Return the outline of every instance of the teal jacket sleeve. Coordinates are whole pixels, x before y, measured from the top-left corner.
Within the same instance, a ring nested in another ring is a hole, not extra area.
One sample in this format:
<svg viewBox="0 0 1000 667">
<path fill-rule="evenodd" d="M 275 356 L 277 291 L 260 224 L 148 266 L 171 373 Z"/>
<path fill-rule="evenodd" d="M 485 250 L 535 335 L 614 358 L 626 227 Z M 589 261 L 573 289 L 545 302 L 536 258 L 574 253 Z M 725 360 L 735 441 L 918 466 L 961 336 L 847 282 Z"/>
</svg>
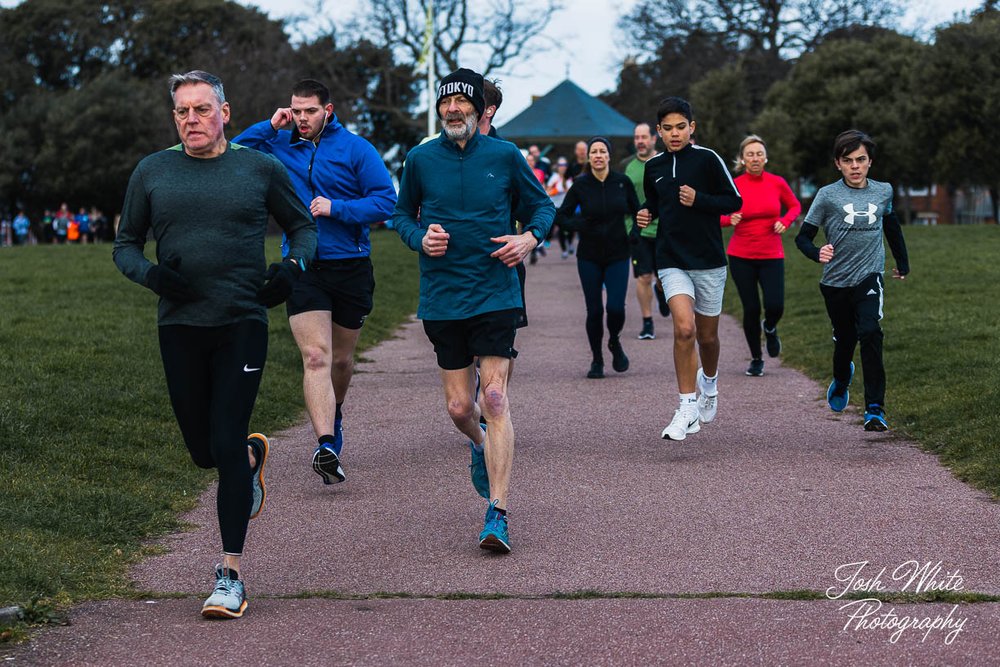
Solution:
<svg viewBox="0 0 1000 667">
<path fill-rule="evenodd" d="M 399 193 L 392 217 L 392 223 L 401 240 L 412 250 L 420 252 L 422 240 L 425 232 L 418 218 L 421 201 L 421 190 L 417 171 L 412 162 L 418 158 L 411 153 L 407 158 L 409 168 L 404 169 Z"/>
</svg>

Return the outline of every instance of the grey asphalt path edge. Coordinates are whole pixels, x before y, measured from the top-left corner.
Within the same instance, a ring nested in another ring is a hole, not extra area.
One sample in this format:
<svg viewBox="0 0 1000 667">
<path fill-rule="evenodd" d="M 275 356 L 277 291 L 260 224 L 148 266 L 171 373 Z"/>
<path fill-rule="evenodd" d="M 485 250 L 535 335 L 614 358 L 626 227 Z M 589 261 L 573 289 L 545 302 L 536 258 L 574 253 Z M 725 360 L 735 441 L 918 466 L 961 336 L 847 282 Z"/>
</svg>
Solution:
<svg viewBox="0 0 1000 667">
<path fill-rule="evenodd" d="M 721 318 L 720 407 L 716 420 L 678 444 L 659 438 L 677 403 L 670 320 L 655 315 L 657 339 L 637 341 L 641 320 L 631 291 L 622 339 L 632 367 L 622 374 L 609 370 L 604 380 L 585 379 L 590 360 L 575 262 L 550 255 L 528 270 L 529 326 L 520 332 L 510 399 L 517 442 L 509 508 L 513 553 L 502 558 L 477 548 L 485 505 L 469 482 L 467 442 L 449 421 L 430 344 L 417 321 L 363 356 L 345 405 L 345 483 L 326 487 L 309 467 L 314 438 L 307 423 L 271 436 L 266 510 L 252 522 L 243 563 L 251 607 L 239 622 L 209 622 L 197 615 L 219 556 L 213 487 L 186 517 L 195 528 L 161 540 L 165 551 L 134 568 L 135 587 L 149 600 L 113 600 L 84 604 L 70 611 L 71 626 L 43 630 L 30 643 L 3 651 L 4 660 L 22 664 L 200 664 L 222 653 L 260 664 L 802 664 L 992 664 L 1000 622 L 1000 603 L 865 604 L 842 599 L 785 600 L 725 597 L 790 591 L 875 593 L 943 591 L 1000 595 L 996 545 L 1000 536 L 1000 508 L 986 495 L 958 481 L 931 456 L 898 435 L 866 433 L 856 412 L 830 413 L 822 386 L 771 358 L 761 378 L 746 377 L 747 349 L 737 321 Z"/>
</svg>

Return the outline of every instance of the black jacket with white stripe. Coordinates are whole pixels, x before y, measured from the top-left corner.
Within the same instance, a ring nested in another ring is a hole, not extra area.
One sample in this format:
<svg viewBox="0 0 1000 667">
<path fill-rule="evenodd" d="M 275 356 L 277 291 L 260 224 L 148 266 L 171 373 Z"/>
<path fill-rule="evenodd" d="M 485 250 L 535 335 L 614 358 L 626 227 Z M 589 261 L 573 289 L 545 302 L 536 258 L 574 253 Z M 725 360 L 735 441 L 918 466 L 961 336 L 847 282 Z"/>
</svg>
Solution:
<svg viewBox="0 0 1000 667">
<path fill-rule="evenodd" d="M 740 194 L 722 159 L 713 150 L 695 145 L 689 145 L 676 152 L 664 152 L 646 162 L 644 181 L 645 208 L 659 221 L 656 242 L 656 269 L 677 268 L 688 270 L 704 270 L 726 266 L 726 257 L 721 231 L 719 216 L 737 211 L 743 206 Z M 692 206 L 682 205 L 679 198 L 679 190 L 685 184 L 697 192 Z"/>
</svg>

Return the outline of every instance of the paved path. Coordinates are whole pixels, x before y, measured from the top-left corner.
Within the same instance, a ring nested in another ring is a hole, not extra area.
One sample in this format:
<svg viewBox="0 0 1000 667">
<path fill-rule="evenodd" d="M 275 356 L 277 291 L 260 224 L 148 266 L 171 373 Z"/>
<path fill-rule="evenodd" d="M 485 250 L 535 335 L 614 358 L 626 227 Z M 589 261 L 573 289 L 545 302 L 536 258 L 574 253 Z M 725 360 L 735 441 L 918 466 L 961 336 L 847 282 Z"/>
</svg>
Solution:
<svg viewBox="0 0 1000 667">
<path fill-rule="evenodd" d="M 448 420 L 429 344 L 417 322 L 369 353 L 354 380 L 347 408 L 346 483 L 325 488 L 308 467 L 312 437 L 306 425 L 273 436 L 266 510 L 251 526 L 244 566 L 251 604 L 244 620 L 205 622 L 197 613 L 211 583 L 218 545 L 213 489 L 187 518 L 197 528 L 163 540 L 169 551 L 135 568 L 136 585 L 150 600 L 91 602 L 72 611 L 72 626 L 48 629 L 30 644 L 2 654 L 12 664 L 124 665 L 143 664 L 199 665 L 231 659 L 256 664 L 462 665 L 471 664 L 994 664 L 1000 604 L 886 604 L 869 622 L 893 608 L 898 616 L 948 619 L 949 629 L 907 630 L 892 643 L 892 629 L 849 627 L 845 600 L 805 599 L 839 585 L 835 574 L 841 565 L 869 561 L 861 576 L 878 575 L 886 590 L 905 589 L 892 570 L 910 561 L 942 563 L 938 582 L 958 570 L 963 591 L 1000 595 L 1000 507 L 957 480 L 913 444 L 890 434 L 866 434 L 855 412 L 833 415 L 822 400 L 825 388 L 770 359 L 763 379 L 745 377 L 745 344 L 735 320 L 723 318 L 719 415 L 716 421 L 680 444 L 659 439 L 676 403 L 669 322 L 657 316 L 657 340 L 636 341 L 640 323 L 632 294 L 624 340 L 633 368 L 598 381 L 584 379 L 589 363 L 575 263 L 550 256 L 528 271 L 529 327 L 521 333 L 511 400 L 517 440 L 510 512 L 513 554 L 500 558 L 476 546 L 485 504 L 470 487 L 467 445 Z M 728 596 L 793 592 L 790 600 Z"/>
</svg>

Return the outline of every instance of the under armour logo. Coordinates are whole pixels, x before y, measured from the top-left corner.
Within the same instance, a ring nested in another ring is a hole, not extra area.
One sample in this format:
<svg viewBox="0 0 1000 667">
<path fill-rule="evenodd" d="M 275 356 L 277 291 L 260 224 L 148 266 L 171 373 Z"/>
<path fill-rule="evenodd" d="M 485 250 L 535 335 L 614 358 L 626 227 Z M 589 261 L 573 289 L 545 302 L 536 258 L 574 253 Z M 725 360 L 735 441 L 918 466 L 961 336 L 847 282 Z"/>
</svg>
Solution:
<svg viewBox="0 0 1000 667">
<path fill-rule="evenodd" d="M 855 222 L 855 218 L 859 216 L 867 217 L 867 221 L 869 225 L 874 224 L 876 220 L 875 212 L 877 211 L 877 205 L 869 203 L 867 212 L 863 212 L 855 211 L 853 202 L 842 207 L 848 215 L 844 217 L 844 222 L 849 225 L 853 225 Z"/>
</svg>

